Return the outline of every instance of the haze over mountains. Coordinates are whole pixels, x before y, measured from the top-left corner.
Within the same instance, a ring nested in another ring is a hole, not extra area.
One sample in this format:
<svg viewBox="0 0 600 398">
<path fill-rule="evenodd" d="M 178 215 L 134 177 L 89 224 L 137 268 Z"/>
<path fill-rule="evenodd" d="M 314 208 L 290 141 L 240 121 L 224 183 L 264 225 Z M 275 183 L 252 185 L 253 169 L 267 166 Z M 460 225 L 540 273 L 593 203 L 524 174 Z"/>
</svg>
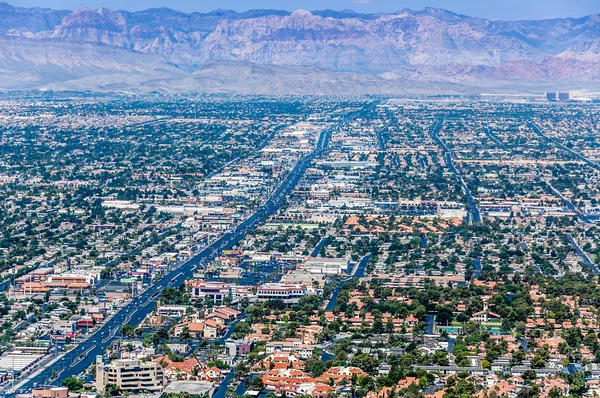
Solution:
<svg viewBox="0 0 600 398">
<path fill-rule="evenodd" d="M 432 92 L 449 93 L 509 90 L 515 87 L 541 91 L 548 87 L 566 87 L 583 88 L 600 86 L 600 16 L 533 21 L 493 21 L 465 16 L 439 9 L 403 10 L 390 14 L 358 14 L 352 11 L 296 11 L 256 10 L 240 13 L 220 10 L 205 14 L 197 13 L 187 14 L 164 8 L 135 12 L 84 9 L 73 11 L 13 7 L 0 2 L 0 90 L 31 89 L 123 90 L 176 92 L 185 91 L 279 94 L 344 94 Z"/>
</svg>

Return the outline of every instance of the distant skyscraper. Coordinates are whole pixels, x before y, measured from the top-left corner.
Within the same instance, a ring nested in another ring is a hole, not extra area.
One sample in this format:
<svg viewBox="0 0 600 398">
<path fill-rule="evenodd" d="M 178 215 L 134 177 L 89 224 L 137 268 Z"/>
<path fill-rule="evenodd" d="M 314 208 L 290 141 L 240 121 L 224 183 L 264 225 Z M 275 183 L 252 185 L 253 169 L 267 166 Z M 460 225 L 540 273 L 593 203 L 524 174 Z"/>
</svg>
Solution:
<svg viewBox="0 0 600 398">
<path fill-rule="evenodd" d="M 558 93 L 556 92 L 547 92 L 546 95 L 546 99 L 549 101 L 558 101 Z"/>
<path fill-rule="evenodd" d="M 558 97 L 559 101 L 569 101 L 570 99 L 570 93 L 568 92 L 562 92 L 558 94 L 559 98 Z"/>
</svg>

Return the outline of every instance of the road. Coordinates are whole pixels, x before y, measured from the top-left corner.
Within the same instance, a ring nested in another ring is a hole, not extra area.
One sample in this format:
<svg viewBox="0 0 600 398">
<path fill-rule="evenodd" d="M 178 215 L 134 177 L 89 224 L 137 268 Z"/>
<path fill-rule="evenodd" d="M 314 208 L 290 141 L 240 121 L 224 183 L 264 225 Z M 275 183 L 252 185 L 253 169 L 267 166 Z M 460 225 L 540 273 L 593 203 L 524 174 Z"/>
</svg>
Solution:
<svg viewBox="0 0 600 398">
<path fill-rule="evenodd" d="M 270 141 L 274 138 L 277 133 L 287 126 L 285 123 L 284 125 L 280 125 L 273 129 L 273 131 L 250 153 L 244 156 L 247 157 L 252 156 L 266 147 Z M 238 156 L 225 164 L 219 167 L 207 175 L 205 179 L 209 179 L 215 176 L 226 168 L 230 166 L 240 160 L 243 156 Z"/>
<path fill-rule="evenodd" d="M 355 268 L 354 273 L 353 271 L 353 276 L 357 278 L 361 278 L 364 274 L 367 266 L 372 256 L 372 254 L 367 254 L 361 259 Z"/>
<path fill-rule="evenodd" d="M 600 170 L 600 164 L 596 163 L 579 153 L 573 150 L 565 145 L 543 133 L 539 127 L 533 122 L 529 122 L 530 125 L 536 134 L 557 146 L 573 155 L 591 167 L 597 170 Z"/>
<path fill-rule="evenodd" d="M 580 212 L 578 208 L 567 198 L 548 181 L 544 180 L 545 183 L 550 190 L 555 194 L 560 197 L 564 204 L 567 209 L 576 214 L 579 218 L 584 224 L 589 222 L 588 218 L 584 214 Z"/>
<path fill-rule="evenodd" d="M 596 276 L 600 275 L 600 271 L 594 263 L 589 257 L 582 249 L 579 245 L 571 235 L 568 235 L 568 239 L 572 245 L 576 252 L 587 266 L 591 269 L 594 275 Z"/>
<path fill-rule="evenodd" d="M 474 269 L 474 275 L 477 279 L 478 278 L 481 276 L 481 260 L 480 258 L 476 258 L 472 260 L 472 261 Z"/>
<path fill-rule="evenodd" d="M 322 238 L 315 247 L 311 253 L 311 257 L 317 257 L 322 248 L 323 247 L 328 243 L 330 238 L 328 237 L 324 238 Z"/>
<path fill-rule="evenodd" d="M 486 126 L 485 133 L 488 138 L 493 141 L 499 146 L 508 151 L 510 151 L 503 142 L 498 139 L 494 134 L 492 134 L 489 128 L 489 125 L 486 124 Z"/>
<path fill-rule="evenodd" d="M 434 126 L 431 131 L 431 134 L 433 138 L 438 144 L 442 149 L 445 155 L 446 164 L 453 173 L 457 178 L 462 186 L 464 191 L 467 196 L 470 212 L 471 219 L 473 223 L 480 223 L 481 221 L 480 213 L 478 209 L 475 201 L 467 185 L 462 176 L 456 168 L 453 162 L 451 150 L 447 146 L 439 137 L 438 134 L 442 127 L 443 121 L 439 120 Z"/>
<path fill-rule="evenodd" d="M 428 314 L 426 318 L 426 322 L 425 335 L 434 335 L 435 317 L 435 315 L 433 314 Z"/>
<path fill-rule="evenodd" d="M 534 122 L 529 122 L 530 125 L 535 133 L 549 142 L 568 152 L 585 163 L 589 166 L 597 170 L 600 170 L 600 165 L 556 140 L 547 136 L 541 130 Z M 568 235 L 568 239 L 576 252 L 587 266 L 591 268 L 592 272 L 596 276 L 600 275 L 600 270 L 583 250 L 571 235 Z M 578 210 L 576 206 L 571 201 L 565 197 L 547 181 L 545 181 L 549 188 L 562 199 L 568 209 L 576 213 L 584 224 L 590 221 L 588 217 Z"/>
<path fill-rule="evenodd" d="M 229 249 L 242 240 L 246 233 L 256 228 L 263 219 L 275 213 L 281 205 L 285 197 L 289 195 L 304 174 L 314 158 L 322 154 L 328 149 L 331 136 L 334 130 L 356 118 L 367 108 L 376 105 L 375 101 L 366 108 L 349 115 L 337 124 L 321 132 L 316 146 L 313 152 L 298 161 L 294 168 L 277 188 L 263 206 L 240 225 L 217 240 L 194 257 L 175 269 L 130 302 L 105 323 L 90 337 L 76 346 L 60 360 L 52 364 L 31 379 L 21 385 L 19 389 L 32 389 L 35 382 L 45 384 L 61 384 L 64 379 L 78 374 L 88 368 L 95 360 L 96 356 L 104 354 L 106 350 L 115 339 L 124 324 L 138 325 L 154 310 L 161 291 L 170 286 L 179 286 L 192 276 L 200 263 L 215 257 L 220 251 Z M 53 372 L 57 375 L 54 379 Z"/>
<path fill-rule="evenodd" d="M 325 309 L 326 311 L 330 311 L 334 309 L 337 304 L 337 300 L 340 292 L 344 285 L 349 282 L 356 278 L 359 278 L 363 276 L 367 266 L 373 254 L 366 254 L 360 261 L 353 269 L 352 274 L 347 278 L 340 281 L 337 286 L 334 290 L 330 299 Z"/>
<path fill-rule="evenodd" d="M 213 396 L 213 398 L 225 398 L 227 390 L 228 390 L 230 384 L 234 377 L 235 370 L 234 366 L 227 375 L 222 381 L 219 387 L 215 392 Z"/>
<path fill-rule="evenodd" d="M 376 132 L 377 137 L 380 151 L 385 152 L 387 151 L 387 147 L 385 139 L 383 135 L 382 129 L 378 129 Z"/>
</svg>

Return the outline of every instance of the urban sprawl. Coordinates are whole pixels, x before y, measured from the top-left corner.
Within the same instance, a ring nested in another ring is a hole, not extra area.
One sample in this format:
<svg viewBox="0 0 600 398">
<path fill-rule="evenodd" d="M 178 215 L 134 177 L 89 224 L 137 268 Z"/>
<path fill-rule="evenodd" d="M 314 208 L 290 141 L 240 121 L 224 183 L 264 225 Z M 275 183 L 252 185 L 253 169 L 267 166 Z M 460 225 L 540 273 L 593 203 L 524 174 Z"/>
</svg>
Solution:
<svg viewBox="0 0 600 398">
<path fill-rule="evenodd" d="M 43 92 L 0 95 L 0 388 L 3 395 L 25 398 L 113 397 L 218 398 L 244 397 L 387 398 L 547 398 L 600 396 L 600 297 L 598 264 L 600 260 L 600 108 L 597 102 L 573 101 L 567 92 L 534 97 L 478 97 L 358 98 L 122 95 Z"/>
</svg>

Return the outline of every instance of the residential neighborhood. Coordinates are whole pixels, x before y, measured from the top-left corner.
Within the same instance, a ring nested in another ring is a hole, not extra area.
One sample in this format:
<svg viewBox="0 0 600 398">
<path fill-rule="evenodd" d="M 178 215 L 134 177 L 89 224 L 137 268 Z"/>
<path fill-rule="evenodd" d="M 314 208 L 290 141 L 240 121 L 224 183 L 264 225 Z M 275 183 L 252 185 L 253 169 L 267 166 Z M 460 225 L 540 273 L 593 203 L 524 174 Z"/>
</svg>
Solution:
<svg viewBox="0 0 600 398">
<path fill-rule="evenodd" d="M 134 95 L 57 93 L 52 95 L 0 94 L 0 388 L 3 394 L 20 398 L 133 397 L 238 397 L 463 398 L 592 397 L 600 395 L 599 220 L 598 106 L 593 103 L 551 103 L 536 97 L 463 98 L 424 96 L 417 98 L 308 98 Z"/>
</svg>

